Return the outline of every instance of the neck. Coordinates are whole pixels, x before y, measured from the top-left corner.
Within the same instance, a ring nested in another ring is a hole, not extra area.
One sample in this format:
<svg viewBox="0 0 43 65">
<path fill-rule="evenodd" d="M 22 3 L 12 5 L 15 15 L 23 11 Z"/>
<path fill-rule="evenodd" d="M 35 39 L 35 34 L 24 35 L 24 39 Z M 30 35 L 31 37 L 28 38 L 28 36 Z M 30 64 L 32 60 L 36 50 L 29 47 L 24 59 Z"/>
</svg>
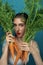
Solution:
<svg viewBox="0 0 43 65">
<path fill-rule="evenodd" d="M 25 36 L 18 38 L 17 36 L 16 38 L 18 42 L 23 42 L 23 37 Z"/>
<path fill-rule="evenodd" d="M 17 38 L 18 41 L 21 42 L 23 41 L 22 38 Z"/>
</svg>

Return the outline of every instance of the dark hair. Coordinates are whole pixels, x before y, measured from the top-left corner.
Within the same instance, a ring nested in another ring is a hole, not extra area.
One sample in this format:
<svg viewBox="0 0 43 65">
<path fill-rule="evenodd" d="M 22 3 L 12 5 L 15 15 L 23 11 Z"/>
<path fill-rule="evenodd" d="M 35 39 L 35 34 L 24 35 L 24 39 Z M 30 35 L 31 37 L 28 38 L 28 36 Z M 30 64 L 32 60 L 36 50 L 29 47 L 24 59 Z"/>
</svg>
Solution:
<svg viewBox="0 0 43 65">
<path fill-rule="evenodd" d="M 13 18 L 13 22 L 14 20 L 14 18 L 23 18 L 25 20 L 25 24 L 28 18 L 28 15 L 25 13 L 17 13 Z"/>
</svg>

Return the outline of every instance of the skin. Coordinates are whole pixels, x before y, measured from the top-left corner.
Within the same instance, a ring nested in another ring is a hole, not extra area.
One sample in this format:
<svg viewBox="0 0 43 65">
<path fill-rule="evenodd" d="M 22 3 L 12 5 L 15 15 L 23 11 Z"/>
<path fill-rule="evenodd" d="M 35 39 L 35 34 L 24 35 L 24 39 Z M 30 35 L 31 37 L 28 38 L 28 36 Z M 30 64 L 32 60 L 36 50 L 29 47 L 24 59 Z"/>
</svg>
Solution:
<svg viewBox="0 0 43 65">
<path fill-rule="evenodd" d="M 21 18 L 16 18 L 14 19 L 14 29 L 17 36 L 16 38 L 19 46 L 23 50 L 24 48 L 23 46 L 27 46 L 25 47 L 25 51 L 27 49 L 29 50 L 28 46 L 26 42 L 23 42 L 23 37 L 25 32 L 25 29 L 27 29 L 25 28 L 26 26 L 24 22 L 22 22 Z M 20 33 L 20 35 L 18 34 L 17 33 Z M 23 45 L 23 46 L 22 45 Z"/>
<path fill-rule="evenodd" d="M 31 53 L 35 61 L 36 65 L 43 65 L 43 62 L 41 58 L 40 53 L 38 46 L 36 42 L 32 40 L 30 43 L 31 43 L 30 46 L 29 50 L 30 48 L 30 53 Z"/>
<path fill-rule="evenodd" d="M 0 65 L 7 65 L 7 61 L 8 53 L 8 45 L 10 44 L 7 43 L 4 49 L 3 55 L 2 56 L 0 60 Z"/>
<path fill-rule="evenodd" d="M 15 18 L 14 21 L 14 29 L 15 31 L 18 38 L 22 38 L 24 34 L 25 30 L 25 24 L 26 23 L 22 22 L 20 18 Z M 19 35 L 16 33 L 20 33 L 20 35 Z"/>
<path fill-rule="evenodd" d="M 16 40 L 18 43 L 19 48 L 22 50 L 28 51 L 32 54 L 35 61 L 36 65 L 43 65 L 43 63 L 41 59 L 39 49 L 37 47 L 39 46 L 35 43 L 37 42 L 31 41 L 30 40 L 30 45 L 29 47 L 27 43 L 23 41 L 23 37 L 25 32 L 25 27 L 26 27 L 25 23 L 21 21 L 21 18 L 15 18 L 14 21 L 14 29 L 16 33 L 17 37 L 16 36 Z M 6 37 L 7 44 L 10 42 L 8 41 L 14 42 L 13 35 L 11 33 L 8 35 L 9 32 L 7 32 Z M 19 33 L 21 34 L 18 34 Z"/>
</svg>

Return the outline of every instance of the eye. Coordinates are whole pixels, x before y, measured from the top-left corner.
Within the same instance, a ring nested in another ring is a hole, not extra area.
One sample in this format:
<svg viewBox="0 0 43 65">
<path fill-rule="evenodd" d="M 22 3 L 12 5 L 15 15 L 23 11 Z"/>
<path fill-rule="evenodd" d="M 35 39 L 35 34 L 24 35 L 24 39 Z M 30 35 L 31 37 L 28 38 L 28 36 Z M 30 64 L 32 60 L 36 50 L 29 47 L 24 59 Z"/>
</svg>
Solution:
<svg viewBox="0 0 43 65">
<path fill-rule="evenodd" d="M 18 25 L 14 24 L 13 24 L 14 27 Z"/>
<path fill-rule="evenodd" d="M 23 24 L 19 24 L 19 26 L 23 27 L 25 25 Z"/>
</svg>

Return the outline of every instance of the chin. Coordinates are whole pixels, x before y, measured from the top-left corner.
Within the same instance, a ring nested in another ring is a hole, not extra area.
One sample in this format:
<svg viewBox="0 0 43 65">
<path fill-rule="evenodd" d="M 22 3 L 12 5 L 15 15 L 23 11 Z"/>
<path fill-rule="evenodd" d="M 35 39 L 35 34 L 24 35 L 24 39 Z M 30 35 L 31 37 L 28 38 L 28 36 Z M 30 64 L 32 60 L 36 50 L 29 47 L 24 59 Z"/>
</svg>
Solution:
<svg viewBox="0 0 43 65">
<path fill-rule="evenodd" d="M 18 38 L 22 38 L 24 36 L 17 36 Z"/>
</svg>

